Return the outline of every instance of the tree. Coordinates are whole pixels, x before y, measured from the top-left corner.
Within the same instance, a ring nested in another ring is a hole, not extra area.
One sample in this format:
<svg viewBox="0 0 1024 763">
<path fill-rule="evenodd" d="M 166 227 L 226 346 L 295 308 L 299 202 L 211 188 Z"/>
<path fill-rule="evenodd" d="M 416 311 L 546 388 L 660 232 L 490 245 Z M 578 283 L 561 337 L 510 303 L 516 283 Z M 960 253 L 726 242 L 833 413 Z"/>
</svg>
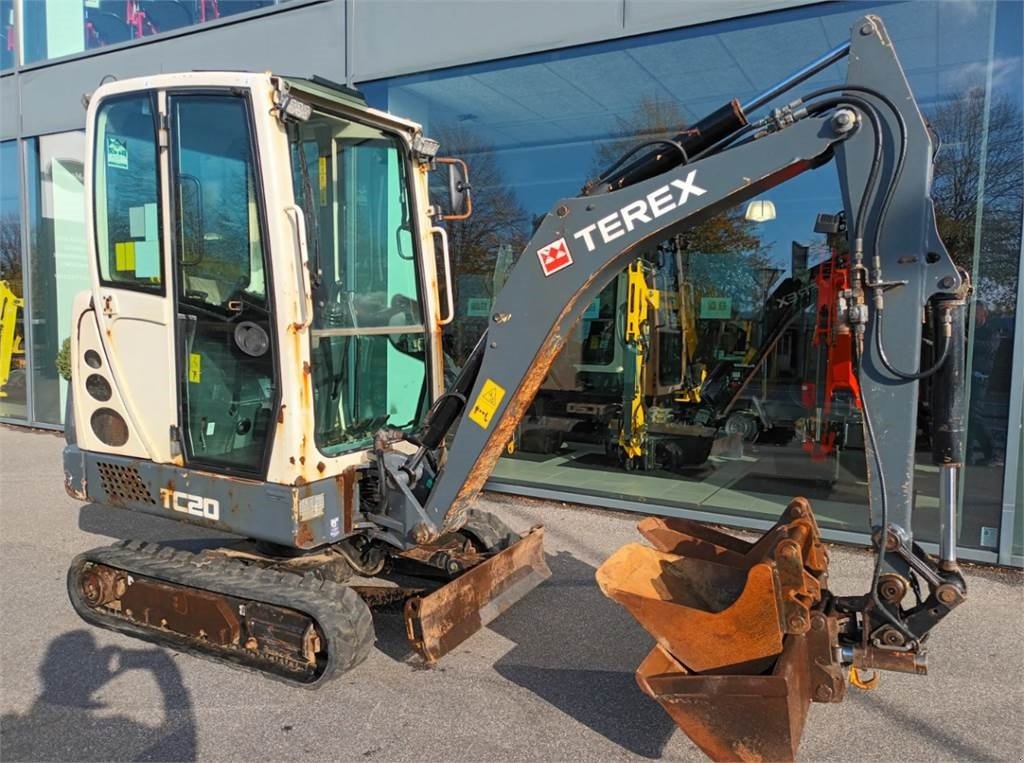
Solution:
<svg viewBox="0 0 1024 763">
<path fill-rule="evenodd" d="M 447 225 L 454 272 L 460 275 L 483 275 L 490 295 L 495 260 L 499 247 L 510 244 L 517 254 L 528 240 L 530 218 L 507 183 L 498 164 L 494 146 L 466 125 L 461 123 L 446 123 L 431 131 L 440 142 L 443 154 L 456 156 L 465 160 L 469 166 L 472 195 L 473 213 L 467 220 L 451 222 Z M 434 175 L 434 199 L 446 199 L 447 177 L 442 171 Z"/>
<path fill-rule="evenodd" d="M 529 238 L 530 217 L 508 184 L 498 163 L 494 146 L 464 123 L 444 123 L 431 131 L 439 141 L 443 154 L 460 157 L 467 162 L 472 190 L 473 213 L 467 220 L 447 222 L 453 281 L 454 302 L 462 315 L 468 315 L 468 298 L 483 295 L 494 301 L 495 268 L 501 247 L 510 247 L 517 256 Z M 458 364 L 463 361 L 487 323 L 477 320 L 456 320 L 444 329 L 445 349 Z M 431 176 L 431 191 L 433 199 L 443 202 L 447 197 L 447 174 L 440 171 Z M 467 284 L 472 284 L 472 288 L 462 288 Z"/>
<path fill-rule="evenodd" d="M 939 105 L 928 119 L 941 143 L 936 159 L 933 195 L 939 232 L 955 263 L 972 273 L 979 192 L 982 188 L 982 233 L 978 248 L 980 268 L 977 289 L 978 299 L 993 308 L 1008 311 L 1014 310 L 1016 280 L 1018 276 L 1022 195 L 1024 191 L 1022 136 L 1022 117 L 1019 105 L 1005 96 L 994 99 L 989 106 L 986 134 L 986 102 L 984 88 L 969 89 L 956 100 Z"/>
<path fill-rule="evenodd" d="M 0 280 L 6 281 L 9 288 L 18 296 L 22 296 L 22 263 L 20 254 L 21 250 L 21 227 L 19 217 L 17 212 L 3 214 L 0 218 Z"/>
</svg>

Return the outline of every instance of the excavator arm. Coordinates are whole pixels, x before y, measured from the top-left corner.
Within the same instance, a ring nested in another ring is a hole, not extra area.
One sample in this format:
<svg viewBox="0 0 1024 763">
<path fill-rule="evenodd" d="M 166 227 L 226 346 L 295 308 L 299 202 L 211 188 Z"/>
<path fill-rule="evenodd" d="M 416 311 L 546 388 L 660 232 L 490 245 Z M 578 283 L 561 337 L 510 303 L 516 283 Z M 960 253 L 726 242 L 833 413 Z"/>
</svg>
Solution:
<svg viewBox="0 0 1024 763">
<path fill-rule="evenodd" d="M 603 591 L 628 607 L 659 643 L 637 673 L 641 683 L 712 758 L 725 759 L 793 756 L 809 701 L 839 701 L 846 688 L 839 668 L 881 668 L 924 673 L 923 645 L 930 629 L 966 596 L 952 541 L 957 470 L 963 459 L 962 351 L 967 277 L 958 272 L 937 234 L 931 197 L 933 143 L 880 19 L 868 15 L 853 25 L 851 39 L 745 106 L 734 101 L 672 140 L 658 141 L 626 156 L 575 198 L 564 199 L 543 219 L 494 303 L 488 326 L 453 386 L 438 400 L 416 441 L 421 447 L 414 457 L 381 456 L 391 486 L 388 515 L 401 521 L 411 542 L 424 543 L 460 525 L 574 326 L 599 291 L 644 250 L 764 191 L 835 160 L 849 227 L 852 286 L 839 296 L 840 330 L 852 333 L 862 394 L 871 514 L 877 561 L 866 595 L 834 598 L 827 590 L 827 556 L 809 505 L 798 498 L 762 540 L 752 545 L 687 521 L 648 519 L 639 528 L 657 548 L 635 545 L 623 548 L 597 572 Z M 942 561 L 935 562 L 914 543 L 911 520 L 919 379 L 931 376 L 937 435 L 934 456 L 943 478 Z M 812 91 L 754 121 L 751 113 L 844 56 L 849 59 L 846 84 Z M 784 718 L 750 730 L 750 693 L 770 698 Z M 928 369 L 919 370 L 924 318 L 934 323 L 936 356 Z M 438 448 L 456 424 L 443 466 L 433 475 L 423 455 Z M 918 602 L 907 609 L 901 604 L 912 589 Z"/>
</svg>

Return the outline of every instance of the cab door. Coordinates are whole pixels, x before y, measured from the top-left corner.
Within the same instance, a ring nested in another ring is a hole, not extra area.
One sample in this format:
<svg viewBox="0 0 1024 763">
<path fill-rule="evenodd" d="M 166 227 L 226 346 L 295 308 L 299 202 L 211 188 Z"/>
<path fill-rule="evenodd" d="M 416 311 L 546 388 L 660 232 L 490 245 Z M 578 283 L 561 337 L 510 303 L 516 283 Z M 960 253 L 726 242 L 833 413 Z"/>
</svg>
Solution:
<svg viewBox="0 0 1024 763">
<path fill-rule="evenodd" d="M 167 108 L 170 143 L 170 192 L 172 203 L 177 366 L 181 431 L 187 464 L 209 470 L 262 476 L 269 450 L 278 398 L 271 294 L 260 178 L 250 100 L 234 91 L 169 92 Z"/>
<path fill-rule="evenodd" d="M 170 436 L 177 424 L 176 385 L 172 383 L 175 365 L 173 331 L 174 317 L 166 264 L 164 191 L 161 181 L 163 158 L 158 138 L 162 97 L 156 90 L 112 95 L 91 106 L 96 112 L 90 118 L 92 149 L 87 170 L 93 191 L 87 198 L 87 216 L 95 247 L 94 328 L 86 320 L 76 327 L 81 342 L 94 332 L 93 343 L 104 351 L 89 366 L 101 374 L 109 373 L 117 393 L 98 398 L 109 402 L 104 409 L 93 411 L 92 426 L 82 431 L 94 433 L 101 443 L 93 445 L 111 452 L 167 463 L 178 459 L 176 438 Z M 77 397 L 76 408 L 86 412 L 97 404 L 87 395 Z M 94 417 L 101 414 L 100 427 Z"/>
</svg>

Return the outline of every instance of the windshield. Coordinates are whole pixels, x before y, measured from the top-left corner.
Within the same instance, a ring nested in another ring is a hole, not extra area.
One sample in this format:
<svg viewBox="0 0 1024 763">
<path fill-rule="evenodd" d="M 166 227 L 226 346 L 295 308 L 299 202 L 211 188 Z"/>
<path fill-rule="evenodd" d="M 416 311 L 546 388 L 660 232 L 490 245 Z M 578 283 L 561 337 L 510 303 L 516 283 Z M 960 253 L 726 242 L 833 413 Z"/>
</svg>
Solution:
<svg viewBox="0 0 1024 763">
<path fill-rule="evenodd" d="M 292 171 L 295 196 L 305 215 L 313 287 L 312 368 L 317 445 L 327 456 L 364 446 L 382 425 L 408 429 L 418 421 L 426 400 L 425 334 L 411 222 L 404 146 L 399 138 L 372 127 L 316 111 L 310 121 L 291 127 Z"/>
</svg>

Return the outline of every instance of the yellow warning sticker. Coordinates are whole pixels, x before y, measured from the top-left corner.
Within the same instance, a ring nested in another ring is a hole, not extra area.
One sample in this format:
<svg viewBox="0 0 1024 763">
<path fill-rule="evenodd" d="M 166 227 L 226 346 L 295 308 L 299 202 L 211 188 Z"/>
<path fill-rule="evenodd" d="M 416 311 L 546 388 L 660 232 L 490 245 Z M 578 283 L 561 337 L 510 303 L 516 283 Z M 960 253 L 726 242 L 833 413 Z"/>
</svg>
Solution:
<svg viewBox="0 0 1024 763">
<path fill-rule="evenodd" d="M 135 272 L 135 241 L 127 241 L 125 242 L 115 242 L 115 270 L 119 272 Z"/>
<path fill-rule="evenodd" d="M 505 389 L 490 379 L 486 379 L 482 389 L 475 401 L 469 414 L 469 418 L 483 429 L 487 429 L 505 394 Z"/>
<path fill-rule="evenodd" d="M 320 206 L 326 206 L 328 202 L 328 159 L 324 156 L 320 156 L 318 164 L 318 179 Z"/>
<path fill-rule="evenodd" d="M 197 353 L 190 353 L 189 358 L 189 362 L 188 379 L 190 383 L 201 383 L 201 355 Z"/>
</svg>

